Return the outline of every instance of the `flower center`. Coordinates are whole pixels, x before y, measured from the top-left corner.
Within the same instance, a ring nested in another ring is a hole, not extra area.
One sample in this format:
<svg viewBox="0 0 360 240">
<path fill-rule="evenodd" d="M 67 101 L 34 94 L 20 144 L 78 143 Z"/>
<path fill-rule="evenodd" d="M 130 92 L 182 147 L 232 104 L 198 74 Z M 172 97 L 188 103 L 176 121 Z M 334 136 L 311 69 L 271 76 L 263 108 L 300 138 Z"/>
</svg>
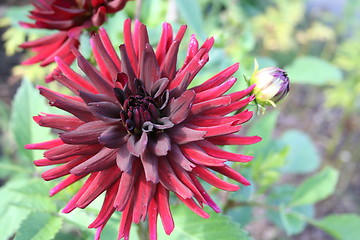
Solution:
<svg viewBox="0 0 360 240">
<path fill-rule="evenodd" d="M 120 114 L 123 123 L 127 130 L 132 133 L 140 133 L 143 131 L 149 130 L 143 124 L 147 122 L 154 123 L 159 118 L 160 114 L 157 106 L 153 98 L 149 96 L 144 97 L 140 95 L 136 95 L 134 96 L 130 96 L 125 100 L 123 105 L 123 109 Z M 144 124 L 147 125 L 149 124 Z"/>
</svg>

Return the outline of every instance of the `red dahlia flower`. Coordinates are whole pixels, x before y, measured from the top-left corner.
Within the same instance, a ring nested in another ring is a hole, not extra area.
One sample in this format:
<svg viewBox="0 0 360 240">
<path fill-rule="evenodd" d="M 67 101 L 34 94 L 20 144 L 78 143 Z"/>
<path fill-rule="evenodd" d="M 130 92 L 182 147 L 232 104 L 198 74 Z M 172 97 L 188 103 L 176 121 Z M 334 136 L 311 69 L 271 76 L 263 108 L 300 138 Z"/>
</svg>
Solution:
<svg viewBox="0 0 360 240">
<path fill-rule="evenodd" d="M 55 58 L 60 70 L 54 78 L 72 91 L 76 96 L 63 95 L 43 87 L 38 87 L 42 95 L 49 99 L 51 105 L 69 112 L 73 116 L 44 114 L 34 117 L 35 121 L 42 126 L 61 130 L 59 138 L 45 142 L 26 145 L 27 149 L 45 149 L 44 159 L 36 160 L 34 165 L 41 166 L 60 165 L 43 173 L 43 179 L 50 180 L 69 175 L 51 191 L 51 196 L 82 178 L 87 177 L 85 183 L 62 211 L 67 214 L 76 208 L 85 208 L 101 194 L 106 193 L 102 208 L 94 222 L 90 224 L 89 228 L 97 228 L 96 239 L 100 239 L 100 233 L 114 211 L 122 211 L 122 217 L 119 230 L 119 238 L 129 239 L 130 225 L 148 219 L 150 240 L 157 239 L 157 216 L 160 215 L 166 234 L 170 234 L 174 227 L 169 204 L 169 192 L 173 192 L 177 198 L 190 208 L 193 212 L 204 218 L 210 217 L 203 209 L 204 204 L 208 205 L 217 212 L 221 211 L 202 186 L 201 179 L 218 188 L 228 191 L 236 191 L 240 187 L 224 181 L 215 174 L 219 173 L 246 185 L 250 184 L 243 176 L 228 166 L 225 162 L 249 162 L 252 157 L 222 150 L 218 145 L 237 145 L 252 144 L 261 140 L 258 136 L 249 137 L 237 135 L 241 125 L 252 117 L 252 112 L 242 110 L 253 100 L 253 96 L 248 96 L 253 87 L 237 92 L 226 94 L 236 81 L 232 75 L 238 70 L 238 64 L 234 64 L 198 86 L 188 89 L 189 85 L 208 60 L 208 54 L 214 42 L 213 38 L 208 38 L 200 48 L 194 34 L 191 38 L 185 60 L 181 67 L 177 69 L 177 56 L 180 43 L 187 27 L 183 25 L 174 37 L 171 24 L 164 23 L 161 39 L 155 51 L 150 44 L 146 27 L 137 20 L 132 33 L 130 20 L 126 20 L 124 24 L 125 43 L 120 45 L 121 61 L 115 52 L 104 29 L 91 38 L 91 45 L 99 70 L 95 68 L 74 48 L 79 66 L 87 77 L 79 76 L 61 58 Z"/>
<path fill-rule="evenodd" d="M 86 29 L 94 26 L 97 27 L 102 25 L 106 19 L 106 13 L 114 13 L 121 10 L 129 0 L 51 0 L 47 1 L 43 0 L 35 0 L 31 2 L 35 8 L 30 14 L 29 18 L 35 20 L 35 23 L 19 23 L 26 28 L 49 29 L 59 30 L 60 32 L 21 44 L 20 47 L 31 49 L 38 54 L 22 63 L 26 65 L 40 62 L 42 67 L 54 62 L 54 56 L 60 56 L 68 65 L 74 61 L 75 57 L 71 51 L 72 47 L 78 48 L 79 44 L 79 37 L 83 29 Z M 47 80 L 52 80 L 50 75 Z"/>
</svg>

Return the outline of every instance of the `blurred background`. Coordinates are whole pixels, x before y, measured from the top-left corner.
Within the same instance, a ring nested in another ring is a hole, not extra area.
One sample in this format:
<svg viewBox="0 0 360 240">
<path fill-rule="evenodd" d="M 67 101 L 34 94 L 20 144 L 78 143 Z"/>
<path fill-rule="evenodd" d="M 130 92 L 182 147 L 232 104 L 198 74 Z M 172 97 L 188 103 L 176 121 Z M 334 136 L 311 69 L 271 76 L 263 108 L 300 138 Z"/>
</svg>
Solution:
<svg viewBox="0 0 360 240">
<path fill-rule="evenodd" d="M 354 0 L 267 0 L 143 0 L 129 3 L 124 10 L 110 17 L 104 26 L 115 44 L 122 43 L 122 21 L 127 18 L 138 18 L 147 25 L 152 43 L 157 44 L 163 21 L 168 21 L 177 29 L 182 24 L 188 25 L 185 43 L 194 32 L 201 41 L 212 35 L 215 39 L 215 45 L 211 52 L 210 61 L 200 73 L 195 83 L 200 83 L 235 62 L 241 62 L 240 72 L 235 75 L 238 79 L 237 91 L 245 86 L 244 76 L 249 78 L 254 68 L 254 58 L 259 62 L 260 67 L 275 66 L 285 69 L 291 79 L 290 95 L 274 109 L 269 107 L 264 115 L 258 115 L 242 130 L 243 134 L 260 136 L 264 139 L 261 143 L 239 149 L 226 149 L 255 156 L 253 163 L 232 165 L 252 181 L 252 186 L 242 188 L 238 193 L 225 193 L 209 188 L 226 217 L 211 214 L 214 224 L 228 224 L 231 231 L 244 231 L 243 239 L 276 240 L 340 239 L 355 240 L 360 237 L 360 150 L 359 146 L 360 140 L 360 0 Z M 31 152 L 23 149 L 23 144 L 48 140 L 55 137 L 50 131 L 36 126 L 30 117 L 41 112 L 53 111 L 38 94 L 34 84 L 44 85 L 44 77 L 55 67 L 23 66 L 19 63 L 32 54 L 17 47 L 24 41 L 48 34 L 46 30 L 25 30 L 19 26 L 18 21 L 28 21 L 27 16 L 32 7 L 27 0 L 0 0 L 0 32 L 1 36 L 0 59 L 0 223 L 2 230 L 0 240 L 18 239 L 92 239 L 95 231 L 86 229 L 102 204 L 96 202 L 85 212 L 75 212 L 67 215 L 59 213 L 61 209 L 76 191 L 80 185 L 72 186 L 52 198 L 48 198 L 48 192 L 56 183 L 41 180 L 41 174 L 44 170 L 33 166 L 32 161 L 43 157 L 41 152 Z M 161 233 L 159 239 L 192 239 L 188 221 L 203 223 L 201 219 L 190 216 L 187 221 L 176 222 L 177 215 L 184 215 L 181 206 L 174 206 L 176 229 L 170 238 Z M 115 239 L 119 214 L 110 221 L 104 239 Z M 90 59 L 89 36 L 84 35 L 81 39 L 80 51 Z M 60 91 L 65 90 L 55 83 L 49 83 L 50 88 Z M 224 233 L 223 239 L 237 239 L 229 233 Z M 195 239 L 213 239 L 205 234 Z M 183 42 L 182 51 L 184 57 L 186 46 Z M 135 231 L 132 237 L 138 239 Z"/>
</svg>

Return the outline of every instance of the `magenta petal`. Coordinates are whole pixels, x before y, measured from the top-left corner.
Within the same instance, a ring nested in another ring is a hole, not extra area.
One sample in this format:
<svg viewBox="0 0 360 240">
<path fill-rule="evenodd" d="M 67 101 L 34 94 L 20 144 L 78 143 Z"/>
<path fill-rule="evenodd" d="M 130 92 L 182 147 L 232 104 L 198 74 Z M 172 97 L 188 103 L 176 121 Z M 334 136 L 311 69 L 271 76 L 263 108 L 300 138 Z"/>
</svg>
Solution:
<svg viewBox="0 0 360 240">
<path fill-rule="evenodd" d="M 176 143 L 180 145 L 187 143 L 196 141 L 203 140 L 206 134 L 207 133 L 203 131 L 199 131 L 183 126 L 185 125 L 177 125 L 169 130 L 168 133 L 171 139 Z"/>
</svg>

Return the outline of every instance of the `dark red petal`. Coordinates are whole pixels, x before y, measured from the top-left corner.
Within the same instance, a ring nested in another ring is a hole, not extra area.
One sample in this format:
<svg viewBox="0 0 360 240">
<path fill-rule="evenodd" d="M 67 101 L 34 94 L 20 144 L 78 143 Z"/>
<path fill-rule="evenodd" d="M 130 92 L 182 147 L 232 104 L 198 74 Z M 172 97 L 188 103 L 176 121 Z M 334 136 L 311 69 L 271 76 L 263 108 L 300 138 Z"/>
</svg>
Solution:
<svg viewBox="0 0 360 240">
<path fill-rule="evenodd" d="M 207 138 L 207 140 L 214 144 L 219 145 L 247 145 L 256 143 L 261 141 L 262 140 L 260 137 L 256 136 L 241 136 L 233 134 L 228 134 L 230 135 L 223 136 L 219 136 Z"/>
<path fill-rule="evenodd" d="M 158 132 L 149 143 L 149 146 L 152 152 L 157 156 L 166 156 L 169 150 L 170 151 L 171 149 L 171 141 L 169 137 L 166 133 L 160 132 Z"/>
<path fill-rule="evenodd" d="M 101 102 L 92 102 L 88 104 L 88 107 L 91 113 L 97 118 L 105 122 L 112 123 L 118 122 L 122 119 L 120 117 L 120 113 L 121 109 L 115 104 L 111 102 L 108 102 L 105 101 Z"/>
<path fill-rule="evenodd" d="M 219 116 L 223 116 L 227 114 L 231 113 L 235 111 L 240 110 L 244 107 L 246 107 L 250 102 L 254 100 L 254 96 L 252 96 L 240 101 L 234 102 L 226 106 L 221 106 L 213 108 L 210 109 L 202 113 L 204 115 L 208 115 L 213 116 L 211 115 Z M 226 95 L 226 97 L 231 97 L 228 95 Z"/>
<path fill-rule="evenodd" d="M 136 157 L 129 152 L 126 145 L 125 144 L 121 146 L 120 146 L 117 153 L 116 159 L 116 163 L 119 169 L 127 173 L 131 173 L 133 164 L 137 159 Z"/>
<path fill-rule="evenodd" d="M 210 168 L 219 173 L 237 181 L 242 184 L 246 186 L 250 185 L 250 182 L 246 179 L 239 173 L 233 169 L 226 165 L 225 166 L 219 167 L 210 167 Z"/>
<path fill-rule="evenodd" d="M 179 97 L 175 99 L 171 99 L 171 101 L 169 102 L 167 111 L 169 112 L 169 117 L 172 122 L 176 124 L 177 124 L 185 120 L 189 114 L 192 109 L 192 104 L 195 97 L 195 93 L 192 91 L 187 91 L 184 93 Z"/>
<path fill-rule="evenodd" d="M 229 161 L 240 162 L 248 162 L 252 160 L 253 158 L 254 157 L 250 156 L 239 154 L 228 152 L 215 145 L 208 141 L 202 141 L 197 143 L 200 147 L 210 155 L 214 157 L 221 158 L 223 158 Z"/>
<path fill-rule="evenodd" d="M 158 209 L 156 203 L 155 198 L 152 198 L 149 204 L 148 213 L 148 220 L 149 238 L 151 240 L 157 240 L 157 225 Z"/>
<path fill-rule="evenodd" d="M 144 169 L 146 180 L 154 183 L 158 183 L 159 181 L 159 169 L 158 164 L 159 160 L 158 157 L 153 154 L 147 149 L 145 149 L 140 158 L 141 158 L 142 164 Z"/>
<path fill-rule="evenodd" d="M 174 222 L 171 213 L 169 203 L 169 191 L 164 187 L 160 184 L 158 184 L 157 187 L 157 191 L 155 195 L 156 203 L 157 203 L 158 211 L 160 215 L 164 229 L 164 230 L 167 235 L 170 235 L 174 228 Z"/>
<path fill-rule="evenodd" d="M 165 78 L 159 78 L 154 84 L 151 89 L 151 95 L 155 98 L 159 97 L 164 91 L 166 88 L 169 82 L 169 79 Z"/>
<path fill-rule="evenodd" d="M 231 78 L 220 85 L 204 91 L 200 93 L 197 93 L 195 99 L 194 98 L 194 103 L 197 103 L 213 99 L 221 96 L 231 88 L 235 83 L 237 79 L 233 77 Z"/>
<path fill-rule="evenodd" d="M 126 47 L 126 51 L 131 65 L 133 70 L 137 71 L 138 61 L 138 59 L 135 53 L 134 44 L 131 32 L 131 19 L 126 19 L 124 22 L 124 42 Z"/>
<path fill-rule="evenodd" d="M 112 149 L 118 148 L 125 144 L 126 143 L 129 136 L 125 128 L 121 125 L 116 125 L 108 128 L 104 131 L 101 134 L 98 139 L 101 144 L 109 148 L 114 148 Z"/>
<path fill-rule="evenodd" d="M 70 172 L 75 175 L 89 174 L 90 173 L 103 170 L 115 164 L 116 160 L 114 159 L 116 159 L 115 155 L 117 151 L 113 149 L 110 149 L 103 147 L 98 153 L 90 158 L 86 161 L 73 168 L 72 168 Z"/>
<path fill-rule="evenodd" d="M 76 129 L 72 131 L 61 133 L 60 134 L 60 138 L 62 139 L 64 143 L 71 144 L 98 144 L 99 142 L 98 138 L 105 130 L 109 128 L 109 124 L 101 121 L 93 121 L 84 124 L 80 126 Z"/>
<path fill-rule="evenodd" d="M 102 6 L 98 8 L 96 12 L 92 17 L 92 22 L 94 26 L 100 26 L 105 22 L 106 18 L 106 8 L 103 6 Z"/>
<path fill-rule="evenodd" d="M 50 191 L 50 197 L 53 196 L 62 190 L 86 176 L 86 175 L 75 176 L 75 175 L 70 174 L 67 178 L 62 181 L 53 188 Z"/>
<path fill-rule="evenodd" d="M 206 219 L 210 217 L 210 215 L 204 211 L 204 210 L 199 207 L 193 199 L 185 199 L 180 196 L 177 194 L 176 194 L 179 199 L 189 208 L 195 213 L 201 217 Z"/>
<path fill-rule="evenodd" d="M 101 209 L 97 217 L 88 227 L 91 228 L 97 228 L 106 223 L 112 215 L 115 210 L 113 206 L 114 201 L 115 199 L 119 184 L 119 181 L 116 181 L 114 184 L 107 189 L 104 201 Z"/>
<path fill-rule="evenodd" d="M 197 177 L 190 173 L 191 174 L 189 174 L 193 182 L 198 190 L 201 194 L 205 200 L 206 204 L 210 206 L 215 212 L 220 213 L 221 211 L 221 210 L 217 205 L 206 191 L 197 178 Z"/>
<path fill-rule="evenodd" d="M 187 159 L 183 154 L 177 144 L 172 144 L 171 150 L 166 157 L 180 166 L 184 169 L 188 171 L 191 171 L 194 166 L 195 168 L 195 164 L 194 164 Z"/>
<path fill-rule="evenodd" d="M 128 202 L 133 191 L 133 188 L 136 181 L 137 183 L 138 175 L 140 174 L 140 170 L 139 168 L 141 167 L 139 159 L 138 160 L 134 162 L 131 173 L 129 173 L 123 172 L 122 177 L 121 175 L 120 183 L 116 197 L 114 202 L 114 206 L 117 210 L 118 211 L 123 211 L 126 207 L 127 205 L 131 205 Z"/>
<path fill-rule="evenodd" d="M 213 126 L 220 125 L 232 122 L 234 122 L 237 124 L 241 124 L 246 122 L 250 120 L 253 115 L 253 112 L 246 110 L 244 111 L 239 113 L 235 115 L 231 116 L 220 117 L 216 116 L 206 116 L 198 115 L 191 118 L 189 122 L 190 123 L 194 125 L 207 127 L 205 126 Z"/>
<path fill-rule="evenodd" d="M 84 208 L 86 207 L 95 199 L 102 193 L 105 191 L 119 179 L 121 175 L 121 173 L 117 166 L 113 166 L 113 167 L 100 171 L 90 185 L 82 195 L 76 203 L 76 206 L 80 208 Z"/>
<path fill-rule="evenodd" d="M 230 77 L 237 71 L 239 67 L 239 63 L 236 63 L 231 66 L 217 74 L 211 78 L 200 85 L 197 86 L 193 88 L 192 89 L 197 93 L 210 89 L 219 85 L 225 81 Z"/>
<path fill-rule="evenodd" d="M 224 108 L 226 109 L 231 103 L 231 98 L 228 96 L 223 96 L 221 97 L 220 97 L 202 102 L 198 103 L 192 105 L 191 112 L 192 115 L 196 115 L 197 114 L 202 113 L 202 115 L 208 115 L 207 113 L 211 111 L 212 113 L 213 109 Z M 211 114 L 214 115 L 216 114 Z"/>
<path fill-rule="evenodd" d="M 80 155 L 91 155 L 96 153 L 103 147 L 100 145 L 74 145 L 62 144 L 62 145 L 52 148 L 44 152 L 44 156 L 49 159 L 52 160 L 57 160 L 73 156 Z"/>
<path fill-rule="evenodd" d="M 75 209 L 76 207 L 76 203 L 78 200 L 86 190 L 91 184 L 95 178 L 98 173 L 92 173 L 89 177 L 85 182 L 83 185 L 77 192 L 67 204 L 63 210 L 61 211 L 64 213 L 69 213 Z"/>
<path fill-rule="evenodd" d="M 144 84 L 145 89 L 150 95 L 153 84 L 160 78 L 159 66 L 155 56 L 155 54 L 152 48 L 149 44 L 146 44 L 145 48 L 141 55 L 139 68 L 140 70 L 140 74 L 139 72 L 140 78 Z"/>
<path fill-rule="evenodd" d="M 232 122 L 224 124 L 215 126 L 213 126 L 201 127 L 188 124 L 185 126 L 187 126 L 198 131 L 205 131 L 206 133 L 205 138 L 210 137 L 224 135 L 237 132 L 241 129 L 241 125 L 236 125 L 235 126 L 236 122 Z"/>
<path fill-rule="evenodd" d="M 178 194 L 184 198 L 189 198 L 193 197 L 193 194 L 191 190 L 182 182 L 178 179 L 176 175 L 171 166 L 166 158 L 161 158 L 159 161 L 159 168 L 158 168 L 160 180 L 161 184 L 170 191 L 171 191 Z"/>
<path fill-rule="evenodd" d="M 206 135 L 206 132 L 202 131 L 198 131 L 184 126 L 185 125 L 178 125 L 172 128 L 167 131 L 168 134 L 172 140 L 174 142 L 180 145 L 183 144 L 196 141 L 203 140 L 205 135 Z"/>
<path fill-rule="evenodd" d="M 148 137 L 146 132 L 143 132 L 140 138 L 137 141 L 136 136 L 132 135 L 131 134 L 127 142 L 127 147 L 129 152 L 133 155 L 137 157 L 138 157 L 145 151 L 148 141 Z"/>
<path fill-rule="evenodd" d="M 82 163 L 88 159 L 90 157 L 86 157 L 82 156 L 70 161 L 70 162 L 67 163 L 56 167 L 46 171 L 42 174 L 42 178 L 47 181 L 55 179 L 66 175 L 70 174 L 70 170 L 74 167 Z"/>
<path fill-rule="evenodd" d="M 216 158 L 209 155 L 202 149 L 197 145 L 194 143 L 188 143 L 183 145 L 180 146 L 181 150 L 186 157 L 188 159 L 193 162 L 197 164 L 209 166 L 223 166 L 226 159 Z"/>
<path fill-rule="evenodd" d="M 25 149 L 32 149 L 45 150 L 53 148 L 59 146 L 63 144 L 63 141 L 61 139 L 57 138 L 55 139 L 38 143 L 29 144 L 25 145 Z"/>
<path fill-rule="evenodd" d="M 198 165 L 194 169 L 193 167 L 192 173 L 212 185 L 218 188 L 222 189 L 226 191 L 235 191 L 239 190 L 239 186 L 229 183 L 224 181 L 218 177 L 216 175 L 206 168 Z"/>
<path fill-rule="evenodd" d="M 168 23 L 163 23 L 162 30 L 163 28 L 162 34 L 160 40 L 156 49 L 156 56 L 157 60 L 159 63 L 160 64 L 162 63 L 167 51 L 171 44 L 171 43 L 173 40 L 172 28 L 170 24 Z"/>
</svg>

